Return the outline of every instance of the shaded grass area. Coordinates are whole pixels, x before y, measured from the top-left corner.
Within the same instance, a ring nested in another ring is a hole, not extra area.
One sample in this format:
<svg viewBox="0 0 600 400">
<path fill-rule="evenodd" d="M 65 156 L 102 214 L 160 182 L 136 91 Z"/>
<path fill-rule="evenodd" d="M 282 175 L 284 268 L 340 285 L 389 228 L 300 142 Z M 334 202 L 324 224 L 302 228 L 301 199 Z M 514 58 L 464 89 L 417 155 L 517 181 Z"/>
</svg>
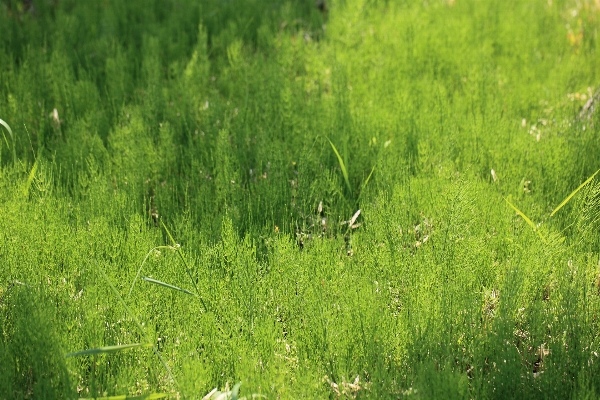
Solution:
<svg viewBox="0 0 600 400">
<path fill-rule="evenodd" d="M 578 113 L 594 92 L 599 78 L 596 33 L 600 11 L 594 1 L 330 1 L 324 14 L 310 1 L 154 1 L 2 1 L 0 10 L 0 116 L 12 129 L 0 149 L 0 391 L 18 399 L 163 394 L 199 399 L 216 387 L 225 390 L 241 380 L 240 395 L 262 394 L 270 398 L 595 398 L 600 390 L 598 315 L 600 304 L 599 217 L 600 187 L 595 177 L 565 204 L 560 203 L 599 169 L 598 113 L 582 119 Z"/>
</svg>

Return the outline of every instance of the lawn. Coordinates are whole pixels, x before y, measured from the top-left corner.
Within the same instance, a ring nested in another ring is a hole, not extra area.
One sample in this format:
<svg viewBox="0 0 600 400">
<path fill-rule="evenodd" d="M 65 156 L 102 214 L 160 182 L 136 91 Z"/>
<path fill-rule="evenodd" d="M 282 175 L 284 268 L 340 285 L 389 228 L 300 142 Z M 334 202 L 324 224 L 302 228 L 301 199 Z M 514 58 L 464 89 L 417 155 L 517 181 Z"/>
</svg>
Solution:
<svg viewBox="0 0 600 400">
<path fill-rule="evenodd" d="M 0 0 L 0 397 L 15 399 L 73 398 L 274 399 L 450 398 L 454 399 L 557 398 L 592 399 L 600 396 L 600 173 L 600 3 L 596 0 L 249 0 Z"/>
</svg>

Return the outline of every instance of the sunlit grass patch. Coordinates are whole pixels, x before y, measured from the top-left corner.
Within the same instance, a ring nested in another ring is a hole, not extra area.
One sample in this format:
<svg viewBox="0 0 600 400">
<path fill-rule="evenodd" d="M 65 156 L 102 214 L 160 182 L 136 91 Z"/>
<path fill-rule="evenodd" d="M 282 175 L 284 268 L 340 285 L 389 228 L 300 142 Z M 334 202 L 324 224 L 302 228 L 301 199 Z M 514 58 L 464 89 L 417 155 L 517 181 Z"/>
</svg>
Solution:
<svg viewBox="0 0 600 400">
<path fill-rule="evenodd" d="M 593 398 L 599 392 L 600 228 L 597 47 L 598 6 L 592 1 L 324 1 L 178 1 L 120 2 L 13 1 L 0 5 L 0 226 L 0 392 L 19 398 L 400 398 Z"/>
</svg>

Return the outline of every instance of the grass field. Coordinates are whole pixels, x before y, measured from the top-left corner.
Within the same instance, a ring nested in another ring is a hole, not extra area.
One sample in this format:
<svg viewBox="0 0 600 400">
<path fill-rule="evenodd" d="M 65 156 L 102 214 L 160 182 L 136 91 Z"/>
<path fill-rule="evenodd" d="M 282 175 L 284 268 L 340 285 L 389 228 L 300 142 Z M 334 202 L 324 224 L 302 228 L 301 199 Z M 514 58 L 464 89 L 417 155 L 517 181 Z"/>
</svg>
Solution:
<svg viewBox="0 0 600 400">
<path fill-rule="evenodd" d="M 438 398 L 491 399 L 520 398 L 600 398 L 600 173 L 600 101 L 592 101 L 600 83 L 599 0 L 326 0 L 327 11 L 318 10 L 313 0 L 278 1 L 272 0 L 0 0 L 0 185 L 0 397 L 13 399 L 98 398 L 202 398 L 216 388 L 211 398 Z"/>
</svg>

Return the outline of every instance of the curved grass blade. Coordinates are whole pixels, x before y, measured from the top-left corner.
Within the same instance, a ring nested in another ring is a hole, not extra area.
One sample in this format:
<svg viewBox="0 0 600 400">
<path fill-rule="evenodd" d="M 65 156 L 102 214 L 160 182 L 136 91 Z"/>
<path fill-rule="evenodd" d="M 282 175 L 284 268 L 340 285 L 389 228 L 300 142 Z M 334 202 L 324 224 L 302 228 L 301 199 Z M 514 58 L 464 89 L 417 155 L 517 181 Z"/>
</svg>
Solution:
<svg viewBox="0 0 600 400">
<path fill-rule="evenodd" d="M 6 130 L 7 130 L 10 136 L 12 143 L 12 148 L 13 162 L 16 166 L 16 146 L 15 137 L 9 125 L 4 120 L 0 119 L 0 125 L 4 126 Z M 4 136 L 5 142 L 6 142 L 8 147 L 9 147 L 7 139 L 6 141 L 6 136 Z"/>
<path fill-rule="evenodd" d="M 349 180 L 348 172 L 346 168 L 345 164 L 342 158 L 337 149 L 330 139 L 328 137 L 327 141 L 328 140 L 334 152 L 337 157 L 345 182 L 350 192 L 352 192 Z"/>
<path fill-rule="evenodd" d="M 102 354 L 107 353 L 111 353 L 123 350 L 139 347 L 152 347 L 152 344 L 144 343 L 137 343 L 135 344 L 119 345 L 100 347 L 102 348 L 95 348 L 66 354 L 65 357 L 69 357 L 82 356 Z"/>
<path fill-rule="evenodd" d="M 182 292 L 189 295 L 196 296 L 198 295 L 194 293 L 185 289 L 180 288 L 170 284 L 160 281 L 144 276 L 142 276 L 141 279 L 151 283 L 165 287 L 173 290 Z"/>
<path fill-rule="evenodd" d="M 4 126 L 8 132 L 10 136 L 11 141 L 14 141 L 14 138 L 12 130 L 10 127 L 4 120 L 0 119 L 0 125 Z M 7 144 L 8 146 L 8 142 L 5 136 L 5 141 Z"/>
<path fill-rule="evenodd" d="M 95 400 L 149 400 L 165 398 L 170 395 L 163 393 L 154 393 L 150 394 L 137 396 L 119 395 L 115 396 L 97 397 L 93 398 Z M 78 400 L 92 400 L 92 398 L 79 398 Z"/>
<path fill-rule="evenodd" d="M 239 392 L 242 382 L 238 382 L 233 388 L 231 394 L 231 399 L 234 400 L 238 400 L 239 396 Z"/>
<path fill-rule="evenodd" d="M 572 197 L 585 186 L 593 180 L 596 175 L 600 172 L 600 169 L 593 174 L 583 183 L 576 189 L 557 207 L 554 210 L 550 215 L 551 217 L 565 205 L 569 202 Z"/>
<path fill-rule="evenodd" d="M 361 212 L 360 208 L 359 210 L 354 213 L 356 214 L 354 214 L 349 222 L 349 225 L 352 226 L 356 221 Z"/>
<path fill-rule="evenodd" d="M 546 239 L 543 237 L 541 233 L 533 222 L 521 211 L 508 200 L 509 199 L 503 198 L 506 202 L 518 215 L 522 217 L 525 222 L 534 230 L 544 243 L 547 243 Z"/>
</svg>

